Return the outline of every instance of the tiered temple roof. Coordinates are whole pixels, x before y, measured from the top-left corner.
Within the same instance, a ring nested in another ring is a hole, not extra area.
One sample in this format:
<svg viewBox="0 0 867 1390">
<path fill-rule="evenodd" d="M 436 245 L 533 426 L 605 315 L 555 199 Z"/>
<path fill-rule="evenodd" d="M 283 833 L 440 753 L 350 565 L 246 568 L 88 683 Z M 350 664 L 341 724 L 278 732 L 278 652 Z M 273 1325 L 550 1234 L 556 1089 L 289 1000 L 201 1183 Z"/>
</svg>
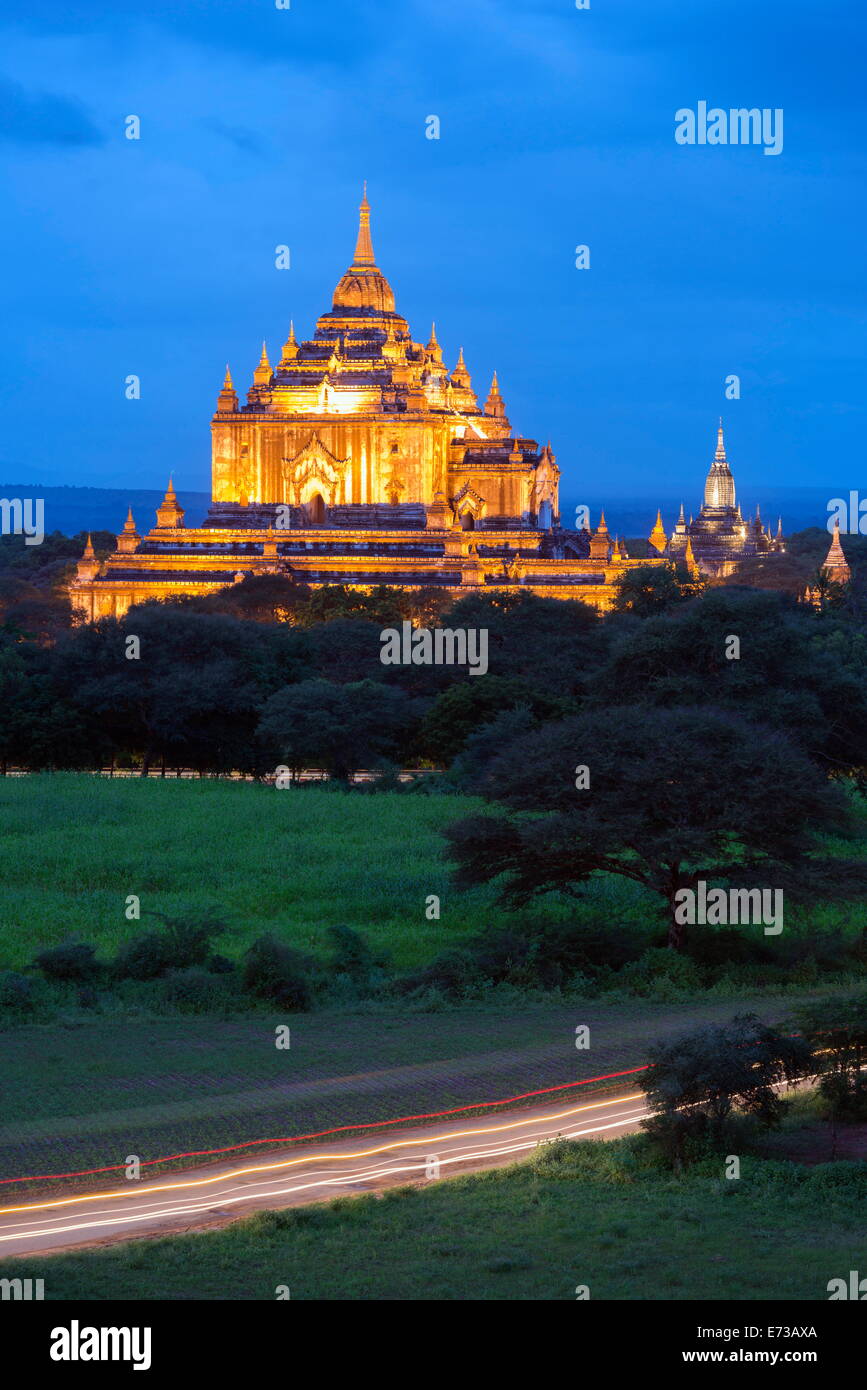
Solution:
<svg viewBox="0 0 867 1390">
<path fill-rule="evenodd" d="M 461 348 L 455 368 L 447 369 L 434 326 L 426 345 L 414 338 L 407 321 L 396 311 L 394 291 L 376 263 L 365 187 L 353 261 L 336 286 L 330 310 L 319 317 L 312 338 L 298 340 L 293 322 L 276 363 L 263 343 L 243 405 L 227 366 L 212 422 L 212 505 L 202 527 L 187 527 L 171 480 L 152 531 L 139 537 L 131 513 L 113 556 L 101 562 L 86 551 L 70 589 L 71 602 L 89 619 L 120 613 L 145 598 L 213 592 L 247 574 L 282 572 L 310 584 L 438 586 L 456 594 L 476 587 L 523 587 L 559 597 L 579 597 L 601 608 L 609 607 L 617 578 L 632 564 L 617 541 L 613 545 L 603 517 L 594 535 L 562 526 L 559 515 L 559 471 L 553 449 L 513 431 L 496 372 L 481 407 Z"/>
</svg>

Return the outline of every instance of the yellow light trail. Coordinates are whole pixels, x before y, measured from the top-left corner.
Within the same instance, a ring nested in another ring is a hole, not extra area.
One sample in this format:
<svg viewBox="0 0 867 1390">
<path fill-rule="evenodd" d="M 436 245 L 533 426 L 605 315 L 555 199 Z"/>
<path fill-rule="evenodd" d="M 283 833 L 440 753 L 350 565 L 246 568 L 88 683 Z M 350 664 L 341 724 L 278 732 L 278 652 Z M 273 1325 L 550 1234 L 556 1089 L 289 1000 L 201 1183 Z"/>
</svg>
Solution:
<svg viewBox="0 0 867 1390">
<path fill-rule="evenodd" d="M 313 1188 L 344 1184 L 362 1179 L 367 1181 L 426 1169 L 426 1158 L 419 1162 L 371 1171 L 362 1171 L 313 1182 L 308 1182 L 275 1191 L 247 1193 L 237 1197 L 220 1199 L 227 1206 L 264 1197 L 270 1198 L 297 1193 Z M 534 1146 L 538 1141 L 530 1139 L 493 1150 L 486 1149 L 475 1153 L 460 1153 L 440 1160 L 440 1167 L 455 1163 L 470 1162 L 477 1158 L 492 1158 L 520 1151 Z M 73 1225 L 58 1226 L 38 1233 L 43 1236 L 74 1232 L 80 1230 L 91 1230 L 100 1226 L 111 1226 L 139 1222 L 147 1219 L 147 1215 L 137 1216 L 112 1217 L 99 1221 L 83 1221 Z M 162 1218 L 200 1213 L 208 1209 L 206 1202 L 156 1211 L 151 1213 Z M 620 1127 L 634 1116 L 628 1115 L 610 1123 L 571 1130 L 564 1137 L 601 1132 Z M 0 1236 L 0 1241 L 9 1241 L 24 1238 L 21 1231 Z M 155 1192 L 169 1190 L 164 1188 L 151 1190 Z M 513 1128 L 516 1126 L 504 1126 L 500 1128 Z M 468 1131 L 469 1135 L 480 1131 Z M 642 1110 L 633 1114 L 644 1114 Z"/>
<path fill-rule="evenodd" d="M 234 1178 L 283 1169 L 314 1161 L 318 1155 L 308 1155 L 275 1163 L 244 1168 L 202 1179 L 195 1179 L 143 1189 L 123 1189 L 0 1208 L 0 1215 L 51 1209 L 106 1199 L 140 1197 L 143 1191 L 149 1195 L 211 1185 Z M 501 1125 L 431 1136 L 431 1142 L 496 1133 L 529 1125 L 550 1123 L 588 1110 L 643 1099 L 639 1094 L 586 1104 L 536 1119 L 529 1118 Z M 329 1155 L 329 1161 L 342 1161 L 370 1157 L 399 1148 L 416 1147 L 420 1141 L 415 1139 L 392 1142 L 367 1150 L 354 1153 Z"/>
</svg>

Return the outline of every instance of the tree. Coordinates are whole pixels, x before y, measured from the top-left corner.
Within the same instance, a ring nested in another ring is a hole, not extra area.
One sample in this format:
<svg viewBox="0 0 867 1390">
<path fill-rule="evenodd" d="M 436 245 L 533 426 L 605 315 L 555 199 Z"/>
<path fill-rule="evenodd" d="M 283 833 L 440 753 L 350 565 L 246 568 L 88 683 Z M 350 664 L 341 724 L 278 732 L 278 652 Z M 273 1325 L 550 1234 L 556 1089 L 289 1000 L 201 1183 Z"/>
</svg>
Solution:
<svg viewBox="0 0 867 1390">
<path fill-rule="evenodd" d="M 258 738 L 272 760 L 272 766 L 284 763 L 297 772 L 306 767 L 324 768 L 332 777 L 348 781 L 353 772 L 399 755 L 403 743 L 414 725 L 413 703 L 403 691 L 367 680 L 343 685 L 316 679 L 303 681 L 276 693 L 264 706 L 258 728 Z"/>
<path fill-rule="evenodd" d="M 300 617 L 308 626 L 341 618 L 360 618 L 383 627 L 396 626 L 402 621 L 403 615 L 400 590 L 384 585 L 377 585 L 368 590 L 357 589 L 344 584 L 325 585 L 314 590 Z"/>
<path fill-rule="evenodd" d="M 636 1082 L 645 1093 L 653 1116 L 643 1127 L 667 1149 L 677 1168 L 683 1163 L 689 1138 L 705 1137 L 713 1149 L 724 1146 L 734 1110 L 755 1116 L 766 1127 L 778 1123 L 783 1104 L 778 1088 L 810 1073 L 812 1062 L 809 1046 L 803 1039 L 788 1036 L 762 1024 L 754 1014 L 736 1015 L 727 1025 L 706 1025 L 652 1045 L 648 1053 L 648 1068 Z"/>
<path fill-rule="evenodd" d="M 551 696 L 575 696 L 581 693 L 588 672 L 597 665 L 608 645 L 609 635 L 597 612 L 581 601 L 544 598 L 525 591 L 484 591 L 463 597 L 443 617 L 441 625 L 453 629 L 478 629 L 487 631 L 489 675 L 523 680 L 535 690 Z"/>
<path fill-rule="evenodd" d="M 560 717 L 570 712 L 575 703 L 565 698 L 554 698 L 534 688 L 526 679 L 487 674 L 484 679 L 469 677 L 453 684 L 436 698 L 425 715 L 420 732 L 420 745 L 424 754 L 437 762 L 448 764 L 463 750 L 469 737 L 481 727 L 503 712 L 521 705 L 531 711 L 528 723 L 534 722 L 535 718 Z"/>
<path fill-rule="evenodd" d="M 781 729 L 826 771 L 847 773 L 867 765 L 867 646 L 862 631 L 836 617 L 818 620 L 812 611 L 782 595 L 745 590 L 713 589 L 698 601 L 638 623 L 622 619 L 615 623 L 609 657 L 587 681 L 587 699 L 600 707 L 631 703 L 639 706 L 713 704 Z M 739 640 L 735 656 L 730 640 L 733 635 Z"/>
<path fill-rule="evenodd" d="M 741 887 L 781 888 L 802 897 L 857 892 L 867 881 L 867 865 L 828 858 L 820 843 L 823 833 L 855 834 L 848 797 L 780 733 L 709 708 L 657 710 L 623 707 L 588 712 L 530 733 L 506 747 L 481 778 L 481 792 L 513 813 L 471 817 L 449 827 L 446 833 L 457 868 L 457 883 L 467 886 L 500 879 L 503 899 L 519 903 L 552 889 L 577 894 L 594 874 L 609 873 L 640 883 L 667 904 L 669 947 L 682 950 L 686 940 L 679 891 L 696 888 L 698 881 L 723 880 Z"/>
<path fill-rule="evenodd" d="M 837 1120 L 854 1121 L 867 1119 L 867 1075 L 864 1070 L 867 1065 L 867 989 L 855 994 L 819 1000 L 796 1011 L 795 1021 L 814 1049 L 817 1066 L 822 1072 L 820 1090 L 828 1105 L 829 1116 L 835 1129 Z"/>
<path fill-rule="evenodd" d="M 312 593 L 307 585 L 299 582 L 291 574 L 283 573 L 247 575 L 238 583 L 196 601 L 201 611 L 226 613 L 238 618 L 264 623 L 284 623 L 295 624 L 302 621 Z"/>
<path fill-rule="evenodd" d="M 616 613 L 629 613 L 642 618 L 663 612 L 699 595 L 704 589 L 706 581 L 692 576 L 686 567 L 668 564 L 664 566 L 652 565 L 644 566 L 624 571 L 616 583 L 612 611 Z"/>
</svg>

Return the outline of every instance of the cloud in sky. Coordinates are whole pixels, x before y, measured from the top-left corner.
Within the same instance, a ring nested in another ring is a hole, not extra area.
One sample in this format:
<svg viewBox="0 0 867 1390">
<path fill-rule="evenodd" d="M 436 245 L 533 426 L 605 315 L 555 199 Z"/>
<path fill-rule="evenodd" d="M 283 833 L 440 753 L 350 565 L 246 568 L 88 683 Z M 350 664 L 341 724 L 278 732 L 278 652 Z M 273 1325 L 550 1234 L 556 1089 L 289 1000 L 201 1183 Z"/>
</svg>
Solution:
<svg viewBox="0 0 867 1390">
<path fill-rule="evenodd" d="M 84 104 L 77 99 L 50 92 L 28 90 L 19 84 L 0 75 L 0 139 L 27 146 L 85 146 L 103 144 L 104 137 L 90 116 Z"/>
</svg>

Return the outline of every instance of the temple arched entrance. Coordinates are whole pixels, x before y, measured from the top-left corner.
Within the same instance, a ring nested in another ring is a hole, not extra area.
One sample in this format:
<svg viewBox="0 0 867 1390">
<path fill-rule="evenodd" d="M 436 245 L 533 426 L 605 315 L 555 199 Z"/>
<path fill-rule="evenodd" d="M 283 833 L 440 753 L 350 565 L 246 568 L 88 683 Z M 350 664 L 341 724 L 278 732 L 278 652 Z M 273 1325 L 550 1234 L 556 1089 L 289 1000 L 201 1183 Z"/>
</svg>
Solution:
<svg viewBox="0 0 867 1390">
<path fill-rule="evenodd" d="M 309 525 L 318 526 L 325 524 L 326 514 L 326 508 L 324 500 L 321 493 L 317 492 L 312 495 L 307 504 L 307 514 Z"/>
</svg>

